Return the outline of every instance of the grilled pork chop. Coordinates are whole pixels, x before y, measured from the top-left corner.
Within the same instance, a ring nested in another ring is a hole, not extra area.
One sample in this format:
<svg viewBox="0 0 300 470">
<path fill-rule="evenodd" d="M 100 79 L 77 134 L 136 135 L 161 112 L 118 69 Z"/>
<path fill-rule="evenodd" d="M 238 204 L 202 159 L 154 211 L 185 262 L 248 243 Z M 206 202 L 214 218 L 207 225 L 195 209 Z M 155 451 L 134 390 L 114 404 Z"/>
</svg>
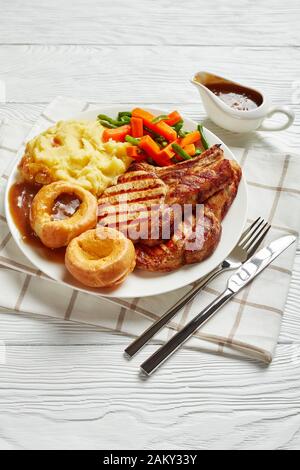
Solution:
<svg viewBox="0 0 300 470">
<path fill-rule="evenodd" d="M 202 261 L 211 255 L 215 249 L 219 241 L 221 234 L 221 223 L 233 201 L 236 195 L 241 176 L 241 170 L 239 166 L 235 161 L 230 161 L 233 173 L 232 179 L 224 188 L 208 198 L 204 205 L 204 218 L 198 222 L 204 225 L 204 237 L 199 239 L 198 243 L 191 244 L 196 233 L 197 221 L 193 215 L 192 224 L 188 221 L 181 228 L 180 234 L 175 233 L 171 239 L 154 247 L 145 246 L 141 243 L 136 245 L 137 267 L 144 270 L 165 272 L 174 270 L 183 265 Z"/>
<path fill-rule="evenodd" d="M 141 240 L 149 245 L 157 244 L 162 240 L 169 239 L 172 235 L 175 222 L 182 216 L 182 210 L 178 211 L 178 206 L 183 207 L 189 204 L 194 205 L 202 202 L 217 191 L 224 188 L 232 176 L 231 162 L 227 160 L 221 160 L 198 175 L 188 175 L 179 182 L 170 174 L 164 182 L 154 174 L 143 171 L 130 172 L 119 178 L 118 184 L 107 189 L 99 200 L 98 216 L 99 224 L 110 227 L 114 227 L 121 231 L 134 242 Z"/>
<path fill-rule="evenodd" d="M 210 256 L 216 247 L 219 241 L 221 233 L 221 226 L 220 222 L 212 212 L 208 208 L 204 208 L 204 217 L 201 223 L 204 223 L 204 231 L 202 237 L 197 241 L 195 241 L 195 227 L 197 222 L 194 215 L 191 220 L 181 224 L 178 231 L 174 234 L 170 240 L 153 247 L 149 247 L 142 244 L 136 245 L 136 265 L 139 269 L 156 272 L 166 272 L 175 270 L 184 265 L 199 262 Z"/>
<path fill-rule="evenodd" d="M 229 160 L 221 159 L 223 153 L 217 145 L 209 151 L 205 152 L 201 164 L 197 156 L 194 164 L 190 164 L 193 160 L 183 162 L 167 168 L 159 168 L 146 164 L 131 165 L 133 170 L 120 176 L 116 185 L 108 188 L 99 199 L 99 223 L 104 226 L 115 227 L 121 231 L 134 242 L 141 240 L 151 246 L 157 244 L 162 240 L 170 239 L 173 233 L 174 224 L 178 221 L 179 216 L 173 205 L 177 204 L 182 207 L 187 204 L 194 204 L 202 202 L 218 191 L 224 188 L 232 178 L 232 166 Z"/>
<path fill-rule="evenodd" d="M 162 231 L 163 224 L 173 226 L 173 213 L 170 207 L 165 205 L 165 202 L 168 191 L 168 186 L 154 173 L 140 170 L 126 173 L 119 178 L 117 184 L 106 189 L 98 201 L 98 223 L 104 226 L 113 227 L 118 229 L 134 242 L 141 239 L 150 244 L 157 243 L 162 239 Z M 172 232 L 168 233 L 170 239 Z"/>
<path fill-rule="evenodd" d="M 236 195 L 241 175 L 240 166 L 234 161 L 225 160 L 222 150 L 219 145 L 215 145 L 196 158 L 167 167 L 155 167 L 146 163 L 133 163 L 130 167 L 130 171 L 119 177 L 117 184 L 107 189 L 99 200 L 99 224 L 116 227 L 136 243 L 137 265 L 140 269 L 152 271 L 171 271 L 183 265 L 200 261 L 211 255 L 218 243 L 221 232 L 221 221 L 227 212 Z M 195 214 L 188 220 L 179 219 L 174 211 L 174 204 L 181 206 L 188 204 L 194 205 L 205 202 L 204 217 L 201 222 L 196 220 Z M 201 245 L 196 243 L 191 249 L 191 244 L 200 223 L 204 226 L 204 236 Z M 165 229 L 168 225 L 169 229 L 167 236 Z"/>
</svg>

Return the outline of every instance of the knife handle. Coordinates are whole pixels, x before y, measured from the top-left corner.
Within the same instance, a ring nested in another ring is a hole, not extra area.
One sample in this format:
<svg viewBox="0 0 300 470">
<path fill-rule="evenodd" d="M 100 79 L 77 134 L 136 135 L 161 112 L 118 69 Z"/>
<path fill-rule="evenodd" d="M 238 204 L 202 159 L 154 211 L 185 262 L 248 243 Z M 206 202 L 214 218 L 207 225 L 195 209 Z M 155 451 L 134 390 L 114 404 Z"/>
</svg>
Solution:
<svg viewBox="0 0 300 470">
<path fill-rule="evenodd" d="M 192 336 L 195 331 L 211 317 L 232 297 L 233 293 L 228 287 L 224 292 L 205 308 L 182 329 L 160 348 L 141 365 L 141 371 L 149 375 L 153 372 L 186 341 Z"/>
<path fill-rule="evenodd" d="M 156 321 L 125 349 L 125 354 L 130 357 L 133 357 L 144 345 L 174 317 L 178 311 L 179 311 L 197 295 L 208 283 L 222 272 L 229 269 L 229 268 L 219 265 L 208 275 L 203 278 L 194 288 L 189 291 L 174 305 L 168 310 Z"/>
</svg>

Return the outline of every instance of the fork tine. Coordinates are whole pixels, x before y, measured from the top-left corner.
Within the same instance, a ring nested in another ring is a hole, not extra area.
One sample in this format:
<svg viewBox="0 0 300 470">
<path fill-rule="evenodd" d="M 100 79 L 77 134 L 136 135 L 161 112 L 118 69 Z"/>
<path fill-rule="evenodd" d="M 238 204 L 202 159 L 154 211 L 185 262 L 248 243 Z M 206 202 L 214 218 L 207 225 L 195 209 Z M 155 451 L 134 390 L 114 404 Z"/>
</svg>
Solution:
<svg viewBox="0 0 300 470">
<path fill-rule="evenodd" d="M 243 248 L 246 250 L 250 248 L 250 247 L 256 240 L 267 226 L 268 226 L 268 222 L 263 221 L 264 223 L 259 227 L 258 228 L 255 233 L 254 232 L 250 239 L 248 239 L 246 243 L 245 242 Z"/>
<path fill-rule="evenodd" d="M 252 229 L 258 222 L 259 220 L 260 222 L 261 217 L 259 217 L 246 229 L 245 229 L 240 238 L 238 242 L 239 245 L 244 238 Z"/>
<path fill-rule="evenodd" d="M 271 227 L 271 225 L 270 224 L 266 224 L 260 232 L 247 249 L 247 253 L 248 257 L 252 256 L 255 252 L 265 237 L 269 231 Z"/>
<path fill-rule="evenodd" d="M 245 248 L 246 244 L 252 239 L 260 228 L 265 222 L 264 219 L 261 219 L 246 236 L 239 245 L 241 248 Z"/>
</svg>

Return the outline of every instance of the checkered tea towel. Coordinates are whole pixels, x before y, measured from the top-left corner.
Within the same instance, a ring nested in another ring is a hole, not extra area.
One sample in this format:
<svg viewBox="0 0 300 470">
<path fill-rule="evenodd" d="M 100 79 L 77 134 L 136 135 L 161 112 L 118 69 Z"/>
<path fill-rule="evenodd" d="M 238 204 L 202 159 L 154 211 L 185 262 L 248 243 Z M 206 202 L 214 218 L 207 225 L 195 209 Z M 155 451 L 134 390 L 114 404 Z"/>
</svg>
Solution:
<svg viewBox="0 0 300 470">
<path fill-rule="evenodd" d="M 166 294 L 147 298 L 115 299 L 113 302 L 104 298 L 81 293 L 50 280 L 33 266 L 20 251 L 11 236 L 6 222 L 4 208 L 4 192 L 8 176 L 15 162 L 17 150 L 30 138 L 59 120 L 69 118 L 93 106 L 81 101 L 58 97 L 43 112 L 35 126 L 31 129 L 23 122 L 3 121 L 0 127 L 0 308 L 14 312 L 26 312 L 96 325 L 134 337 L 140 334 L 154 321 L 189 290 L 191 286 Z M 256 279 L 226 305 L 186 343 L 184 347 L 191 347 L 200 350 L 253 358 L 266 362 L 271 362 L 275 351 L 292 271 L 296 247 L 295 244 L 285 252 Z M 299 196 L 300 164 L 299 156 L 285 153 L 269 146 L 264 149 L 233 149 L 237 159 L 243 168 L 248 184 L 249 196 L 249 223 L 259 215 L 273 224 L 265 243 L 286 234 L 298 234 L 300 214 Z M 214 281 L 191 303 L 179 312 L 168 328 L 165 329 L 155 338 L 162 342 L 166 341 L 175 331 L 179 329 L 223 290 L 228 274 L 225 273 Z"/>
</svg>

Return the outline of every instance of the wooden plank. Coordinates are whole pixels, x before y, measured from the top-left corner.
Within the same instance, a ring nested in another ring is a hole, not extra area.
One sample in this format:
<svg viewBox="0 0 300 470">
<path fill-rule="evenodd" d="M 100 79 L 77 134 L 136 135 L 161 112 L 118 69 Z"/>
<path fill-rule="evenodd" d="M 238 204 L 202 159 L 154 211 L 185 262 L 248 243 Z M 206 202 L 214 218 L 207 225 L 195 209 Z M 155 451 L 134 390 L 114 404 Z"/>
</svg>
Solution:
<svg viewBox="0 0 300 470">
<path fill-rule="evenodd" d="M 244 449 L 272 449 L 299 448 L 300 442 L 299 402 L 300 370 L 295 347 L 282 345 L 279 349 L 278 358 L 270 368 L 262 367 L 251 361 L 243 362 L 206 354 L 197 355 L 193 352 L 181 351 L 149 380 L 143 381 L 137 376 L 138 364 L 155 349 L 148 346 L 136 360 L 129 362 L 120 357 L 119 346 L 67 346 L 29 346 L 23 347 L 7 346 L 7 364 L 0 366 L 0 402 L 1 424 L 0 448 L 72 448 L 119 449 L 209 449 L 217 448 Z"/>
<path fill-rule="evenodd" d="M 279 0 L 263 0 L 258 3 L 247 0 L 233 0 L 225 3 L 212 0 L 210 2 L 189 0 L 182 2 L 175 2 L 171 0 L 160 0 L 159 6 L 145 0 L 132 3 L 124 0 L 115 0 L 111 3 L 104 0 L 81 0 L 74 2 L 70 0 L 53 0 L 46 5 L 38 0 L 31 0 L 24 2 L 20 0 L 2 0 L 1 5 L 0 32 L 0 42 L 7 44 L 101 44 L 105 45 L 114 44 L 132 45 L 137 44 L 155 45 L 159 44 L 202 45 L 274 45 L 281 46 L 300 45 L 299 24 L 299 1 L 293 0 L 283 3 Z"/>
<path fill-rule="evenodd" d="M 203 68 L 218 73 L 267 92 L 276 103 L 283 104 L 294 102 L 299 104 L 299 72 L 300 48 L 290 49 L 288 55 L 285 49 L 229 47 L 168 47 L 142 46 L 137 48 L 133 46 L 126 47 L 114 46 L 101 47 L 79 46 L 0 46 L 1 80 L 5 81 L 8 102 L 32 103 L 49 101 L 58 94 L 76 96 L 90 101 L 108 103 L 126 103 L 130 102 L 145 103 L 162 102 L 191 104 L 200 102 L 197 90 L 189 82 L 194 73 Z"/>
</svg>

